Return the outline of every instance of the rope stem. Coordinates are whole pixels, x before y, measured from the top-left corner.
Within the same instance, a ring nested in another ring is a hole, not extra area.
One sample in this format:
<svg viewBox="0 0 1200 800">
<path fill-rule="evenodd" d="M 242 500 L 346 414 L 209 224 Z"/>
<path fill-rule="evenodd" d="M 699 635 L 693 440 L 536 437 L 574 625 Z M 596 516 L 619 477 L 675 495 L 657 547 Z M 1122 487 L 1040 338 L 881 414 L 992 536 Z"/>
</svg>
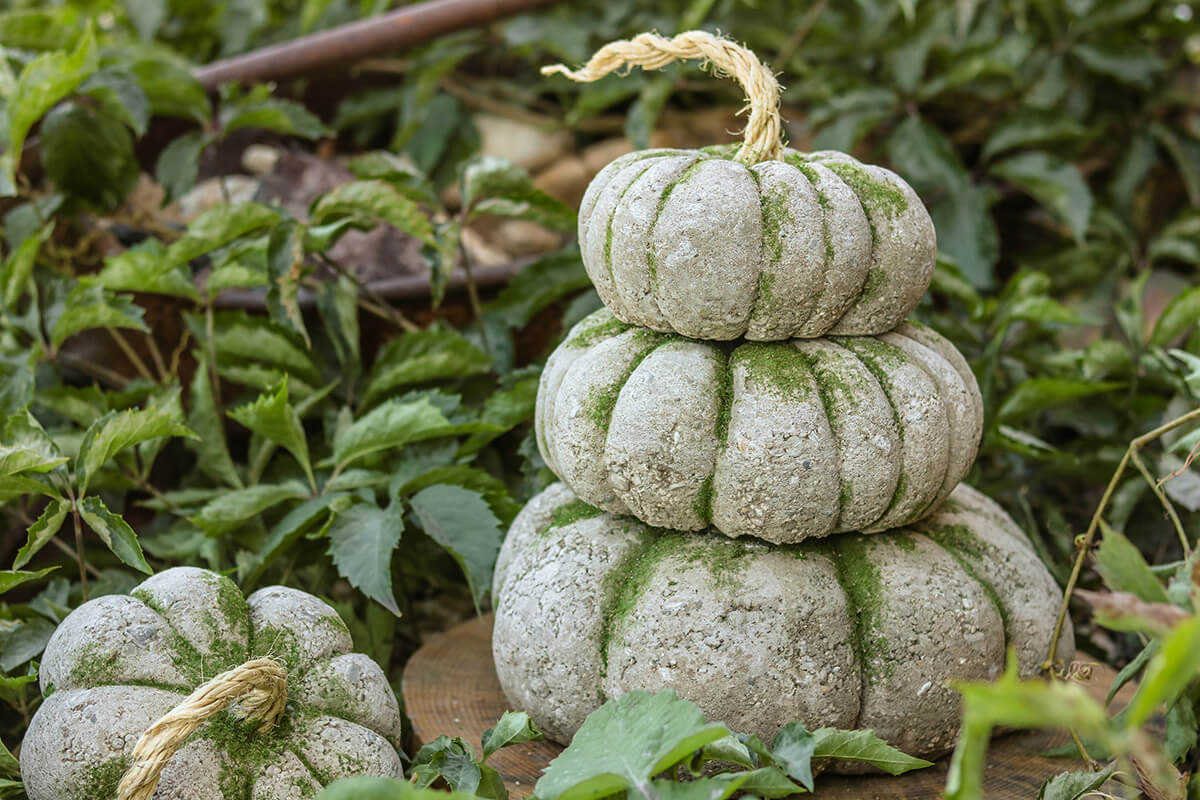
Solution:
<svg viewBox="0 0 1200 800">
<path fill-rule="evenodd" d="M 639 66 L 646 70 L 657 69 L 678 60 L 699 59 L 712 64 L 718 74 L 729 76 L 737 80 L 746 92 L 749 115 L 742 146 L 734 158 L 748 165 L 781 158 L 783 151 L 779 85 L 774 75 L 753 52 L 728 39 L 702 31 L 688 31 L 669 39 L 650 33 L 642 33 L 629 40 L 610 42 L 597 51 L 581 69 L 573 71 L 561 63 L 541 68 L 543 76 L 560 73 L 577 82 L 593 82 L 625 66 Z"/>
<path fill-rule="evenodd" d="M 132 752 L 132 763 L 119 784 L 117 800 L 150 800 L 157 787 L 161 772 L 176 752 L 193 733 L 237 699 L 239 706 L 233 714 L 240 719 L 259 722 L 258 733 L 265 733 L 272 729 L 284 712 L 287 696 L 287 673 L 279 663 L 269 657 L 252 660 L 216 676 L 195 690 L 191 695 L 148 728 L 139 739 Z"/>
</svg>

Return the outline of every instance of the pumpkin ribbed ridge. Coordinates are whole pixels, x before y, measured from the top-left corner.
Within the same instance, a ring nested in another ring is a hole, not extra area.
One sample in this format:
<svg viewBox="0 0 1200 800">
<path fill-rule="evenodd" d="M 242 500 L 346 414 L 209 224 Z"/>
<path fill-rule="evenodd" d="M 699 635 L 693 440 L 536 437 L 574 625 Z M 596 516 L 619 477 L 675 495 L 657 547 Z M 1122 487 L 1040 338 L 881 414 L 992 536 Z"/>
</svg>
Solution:
<svg viewBox="0 0 1200 800">
<path fill-rule="evenodd" d="M 959 723 L 957 694 L 946 685 L 949 679 L 992 679 L 1003 669 L 1006 647 L 1015 648 L 1022 675 L 1034 675 L 1051 636 L 1060 591 L 1021 531 L 997 505 L 969 487 L 959 486 L 934 516 L 884 537 L 850 534 L 823 541 L 783 546 L 661 530 L 584 505 L 564 485 L 556 484 L 534 499 L 515 520 L 497 562 L 493 593 L 497 611 L 493 651 L 502 687 L 513 706 L 527 711 L 551 738 L 567 742 L 587 714 L 609 698 L 631 691 L 670 688 L 699 705 L 706 715 L 769 741 L 780 726 L 797 719 L 809 727 L 869 728 L 905 752 L 934 757 L 951 748 Z M 1069 628 L 1061 641 L 1068 654 L 1074 646 Z"/>
<path fill-rule="evenodd" d="M 231 580 L 199 568 L 178 567 L 155 574 L 126 595 L 101 596 L 77 608 L 60 624 L 47 645 L 39 673 L 45 699 L 31 723 L 23 743 L 22 774 L 31 800 L 85 800 L 113 796 L 139 735 L 209 678 L 250 658 L 269 657 L 279 660 L 288 671 L 288 710 L 280 726 L 261 736 L 241 728 L 224 713 L 199 730 L 175 755 L 163 771 L 154 797 L 176 800 L 242 800 L 252 792 L 263 800 L 293 796 L 297 786 L 314 792 L 338 777 L 362 774 L 403 776 L 397 751 L 402 733 L 400 709 L 381 668 L 367 656 L 351 652 L 351 636 L 335 610 L 314 596 L 286 587 L 267 587 L 244 599 Z"/>
<path fill-rule="evenodd" d="M 972 372 L 953 346 L 929 329 L 910 322 L 881 337 L 841 337 L 727 345 L 692 340 L 628 326 L 603 309 L 579 323 L 549 359 L 541 378 L 535 415 L 537 442 L 548 467 L 586 502 L 613 513 L 634 515 L 652 525 L 695 531 L 710 525 L 730 536 L 750 535 L 780 544 L 847 531 L 879 531 L 913 522 L 930 513 L 968 472 L 980 439 L 983 407 Z"/>
<path fill-rule="evenodd" d="M 700 150 L 646 150 L 623 155 L 601 170 L 589 186 L 581 204 L 578 231 L 584 264 L 605 305 L 623 322 L 700 339 L 765 341 L 833 335 L 875 335 L 892 329 L 914 309 L 930 283 L 937 246 L 932 221 L 911 186 L 890 171 L 833 151 L 804 154 L 785 148 L 783 158 L 747 166 L 732 159 L 732 148 L 716 147 Z"/>
</svg>

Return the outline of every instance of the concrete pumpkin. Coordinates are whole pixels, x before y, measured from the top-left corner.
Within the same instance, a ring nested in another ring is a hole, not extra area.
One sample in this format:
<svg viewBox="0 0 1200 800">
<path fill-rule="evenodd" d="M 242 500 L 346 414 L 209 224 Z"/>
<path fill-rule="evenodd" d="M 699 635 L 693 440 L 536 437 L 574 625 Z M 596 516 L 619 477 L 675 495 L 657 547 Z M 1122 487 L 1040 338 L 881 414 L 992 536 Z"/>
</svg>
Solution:
<svg viewBox="0 0 1200 800">
<path fill-rule="evenodd" d="M 659 691 L 668 687 L 700 706 L 707 717 L 770 741 L 780 727 L 796 719 L 810 727 L 868 728 L 907 753 L 931 758 L 951 749 L 959 726 L 959 700 L 948 679 L 992 679 L 1003 670 L 1007 646 L 1015 649 L 1022 675 L 1034 675 L 1050 641 L 1061 593 L 1021 530 L 997 505 L 966 485 L 958 487 L 935 516 L 884 536 L 843 535 L 827 541 L 788 546 L 666 531 L 589 507 L 557 483 L 532 500 L 514 522 L 498 559 L 494 584 L 496 612 L 493 653 L 500 682 L 513 707 L 527 711 L 551 738 L 566 743 L 588 714 L 608 699 L 633 690 Z M 1060 656 L 1070 659 L 1074 639 L 1068 624 L 1060 640 Z"/>
<path fill-rule="evenodd" d="M 873 335 L 893 329 L 915 308 L 930 284 L 936 253 L 935 231 L 928 213 L 911 187 L 892 172 L 835 152 L 804 154 L 786 148 L 779 159 L 748 165 L 735 160 L 733 147 L 714 147 L 704 151 L 653 150 L 630 153 L 607 165 L 590 184 L 580 207 L 578 231 L 583 262 L 605 305 L 623 322 L 701 339 L 774 340 L 827 335 Z"/>
<path fill-rule="evenodd" d="M 206 570 L 184 567 L 163 571 L 140 584 L 130 595 L 101 596 L 79 607 L 62 622 L 46 647 L 39 676 L 45 697 L 22 743 L 22 777 L 31 800 L 107 800 L 116 796 L 118 785 L 131 763 L 131 752 L 143 733 L 213 675 L 257 656 L 273 656 L 286 668 L 288 687 L 284 716 L 272 731 L 262 735 L 225 710 L 196 732 L 168 762 L 152 795 L 157 800 L 280 800 L 314 796 L 329 780 L 363 774 L 403 777 L 402 765 L 396 751 L 401 733 L 401 710 L 381 668 L 367 656 L 351 652 L 351 636 L 335 610 L 314 596 L 282 586 L 263 588 L 245 599 L 232 581 Z"/>
<path fill-rule="evenodd" d="M 966 474 L 975 457 L 982 427 L 982 401 L 972 371 L 954 347 L 930 329 L 911 322 L 879 337 L 844 337 L 730 345 L 702 342 L 630 327 L 602 309 L 580 322 L 548 360 L 539 388 L 535 420 L 539 448 L 549 468 L 586 502 L 617 514 L 629 513 L 654 526 L 696 531 L 710 525 L 730 536 L 750 535 L 775 543 L 790 543 L 843 531 L 877 531 L 907 524 L 931 512 Z"/>
</svg>

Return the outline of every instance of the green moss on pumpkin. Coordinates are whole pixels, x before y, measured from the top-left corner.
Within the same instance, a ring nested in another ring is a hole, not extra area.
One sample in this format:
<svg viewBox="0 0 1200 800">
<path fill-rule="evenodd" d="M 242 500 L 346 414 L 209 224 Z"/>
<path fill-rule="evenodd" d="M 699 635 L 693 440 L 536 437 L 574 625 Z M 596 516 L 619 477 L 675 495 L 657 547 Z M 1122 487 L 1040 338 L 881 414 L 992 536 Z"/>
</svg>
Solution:
<svg viewBox="0 0 1200 800">
<path fill-rule="evenodd" d="M 734 352 L 731 358 L 731 366 L 735 363 L 744 367 L 747 382 L 774 392 L 783 397 L 797 401 L 804 401 L 812 390 L 811 373 L 802 354 L 788 343 L 754 343 L 742 344 Z"/>
<path fill-rule="evenodd" d="M 876 178 L 860 165 L 848 162 L 836 161 L 822 161 L 824 165 L 840 177 L 854 192 L 870 217 L 877 212 L 891 220 L 908 210 L 908 200 L 903 192 L 888 181 Z"/>
<path fill-rule="evenodd" d="M 110 800 L 116 797 L 118 785 L 131 763 L 131 755 L 123 754 L 106 760 L 88 769 L 86 777 L 80 788 L 84 796 L 92 800 Z"/>
<path fill-rule="evenodd" d="M 820 545 L 833 560 L 839 582 L 847 595 L 851 608 L 855 610 L 853 640 L 864 682 L 871 684 L 893 673 L 896 665 L 891 659 L 891 649 L 885 636 L 881 633 L 885 604 L 885 592 L 879 567 L 871 560 L 870 546 L 865 536 L 852 534 L 836 538 L 836 543 L 824 543 Z"/>
<path fill-rule="evenodd" d="M 692 504 L 693 511 L 702 522 L 709 523 L 712 521 L 712 510 L 714 494 L 714 475 L 710 474 L 704 480 Z"/>
<path fill-rule="evenodd" d="M 581 520 L 595 517 L 603 514 L 603 510 L 590 505 L 577 498 L 555 509 L 548 525 L 543 529 L 542 533 L 548 533 L 550 529 L 567 526 Z"/>
<path fill-rule="evenodd" d="M 585 413 L 591 421 L 607 433 L 613 412 L 621 390 L 639 364 L 656 348 L 670 339 L 669 335 L 638 327 L 632 334 L 638 346 L 623 375 L 616 381 L 604 387 L 593 388 L 589 394 Z"/>
<path fill-rule="evenodd" d="M 621 334 L 633 327 L 614 317 L 591 325 L 579 331 L 571 338 L 565 342 L 563 346 L 570 349 L 581 349 L 590 347 L 603 341 Z"/>
<path fill-rule="evenodd" d="M 779 263 L 782 259 L 784 244 L 783 232 L 794 223 L 788 203 L 788 193 L 782 186 L 760 195 L 763 249 L 769 263 Z M 751 175 L 757 175 L 751 170 Z"/>
</svg>

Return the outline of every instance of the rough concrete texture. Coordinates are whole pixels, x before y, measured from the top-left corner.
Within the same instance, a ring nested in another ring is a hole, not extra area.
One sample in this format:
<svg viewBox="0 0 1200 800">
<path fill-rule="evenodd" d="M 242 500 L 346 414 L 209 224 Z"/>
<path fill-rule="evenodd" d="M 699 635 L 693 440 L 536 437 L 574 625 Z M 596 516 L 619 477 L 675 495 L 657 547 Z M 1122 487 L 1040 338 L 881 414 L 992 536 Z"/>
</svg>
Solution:
<svg viewBox="0 0 1200 800">
<path fill-rule="evenodd" d="M 308 797 L 301 789 L 322 786 L 319 778 L 294 754 L 299 751 L 324 777 L 357 774 L 403 776 L 395 746 L 401 734 L 401 713 L 381 668 L 363 654 L 350 654 L 350 635 L 333 608 L 311 595 L 282 587 L 263 588 L 246 600 L 229 580 L 205 570 L 183 567 L 161 572 L 136 587 L 130 596 L 104 596 L 83 604 L 66 618 L 53 635 L 42 658 L 41 685 L 48 697 L 38 710 L 23 743 L 22 774 L 31 800 L 90 800 L 112 796 L 125 767 L 124 761 L 144 731 L 200 684 L 221 671 L 258 655 L 275 655 L 289 668 L 289 704 L 279 727 L 264 737 L 242 731 L 232 735 L 229 715 L 222 714 L 177 753 L 163 773 L 155 800 L 243 800 L 248 795 L 265 800 Z"/>
<path fill-rule="evenodd" d="M 707 150 L 647 150 L 621 156 L 599 172 L 586 191 L 579 213 L 579 239 L 584 263 L 604 303 L 624 322 L 701 339 L 728 340 L 743 338 L 763 341 L 826 335 L 874 335 L 893 329 L 917 304 L 930 283 L 937 246 L 931 219 L 913 189 L 894 173 L 835 152 L 804 154 L 788 149 L 781 159 L 748 167 L 730 159 L 729 149 Z"/>
<path fill-rule="evenodd" d="M 524 533 L 506 540 L 495 578 L 499 589 L 493 651 L 502 687 L 513 707 L 527 711 L 552 739 L 566 743 L 591 709 L 628 691 L 671 689 L 700 706 L 706 716 L 769 742 L 782 725 L 797 719 L 809 727 L 872 728 L 891 743 L 915 755 L 935 757 L 950 749 L 959 727 L 959 700 L 947 681 L 992 678 L 1003 669 L 1006 647 L 1015 646 L 1027 675 L 1046 649 L 1060 592 L 1020 530 L 996 505 L 968 487 L 958 486 L 941 510 L 919 525 L 873 536 L 847 535 L 821 542 L 786 545 L 656 530 L 623 516 L 570 514 L 578 502 L 557 485 L 538 496 L 513 524 Z M 1072 657 L 1070 630 L 1064 634 L 1062 657 Z"/>
<path fill-rule="evenodd" d="M 547 466 L 587 503 L 613 513 L 629 513 L 653 526 L 695 531 L 711 525 L 729 536 L 749 535 L 780 544 L 847 531 L 877 531 L 908 524 L 932 512 L 966 474 L 976 454 L 982 428 L 982 401 L 972 372 L 951 344 L 927 328 L 908 324 L 880 337 L 836 337 L 722 346 L 626 327 L 604 308 L 579 323 L 547 361 L 537 399 L 534 428 Z"/>
</svg>

